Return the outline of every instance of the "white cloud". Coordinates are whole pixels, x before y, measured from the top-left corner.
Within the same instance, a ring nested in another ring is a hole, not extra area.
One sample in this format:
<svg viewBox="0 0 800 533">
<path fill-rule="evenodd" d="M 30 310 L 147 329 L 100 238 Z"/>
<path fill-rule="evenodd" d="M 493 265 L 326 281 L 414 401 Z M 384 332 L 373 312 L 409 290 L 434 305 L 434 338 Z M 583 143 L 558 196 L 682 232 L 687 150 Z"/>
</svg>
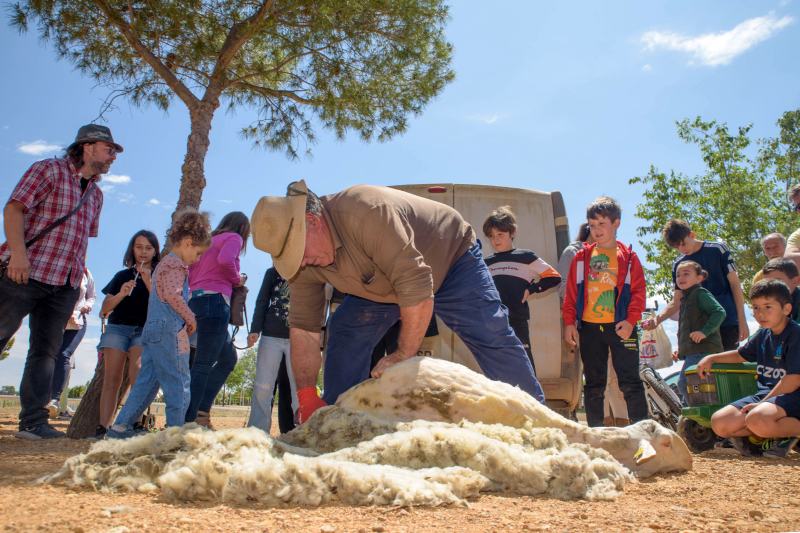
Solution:
<svg viewBox="0 0 800 533">
<path fill-rule="evenodd" d="M 734 58 L 742 54 L 754 46 L 770 38 L 776 33 L 794 22 L 794 18 L 790 16 L 777 17 L 771 14 L 766 16 L 751 18 L 726 31 L 689 36 L 673 32 L 651 31 L 645 33 L 641 36 L 641 41 L 647 51 L 664 50 L 669 50 L 687 53 L 691 55 L 690 64 L 699 64 L 707 66 L 716 66 L 729 64 Z"/>
<path fill-rule="evenodd" d="M 39 156 L 45 154 L 56 152 L 62 150 L 63 147 L 57 144 L 50 143 L 43 140 L 38 140 L 31 142 L 24 142 L 17 145 L 17 150 L 20 152 L 25 154 Z"/>
<path fill-rule="evenodd" d="M 642 66 L 641 70 L 646 73 L 647 73 L 651 72 L 653 68 L 652 65 L 648 64 L 646 64 Z"/>
<path fill-rule="evenodd" d="M 226 199 L 219 199 L 221 200 L 217 200 L 221 203 L 227 204 L 231 204 L 232 202 L 232 200 Z"/>
<path fill-rule="evenodd" d="M 471 121 L 480 122 L 486 125 L 492 125 L 505 118 L 505 115 L 497 113 L 493 113 L 491 114 L 479 114 L 471 115 L 466 118 Z"/>
<path fill-rule="evenodd" d="M 119 192 L 121 193 L 117 193 L 117 200 L 121 203 L 130 203 L 135 197 L 133 194 L 129 193 L 123 193 Z"/>
<path fill-rule="evenodd" d="M 161 202 L 157 199 L 156 198 L 152 198 L 148 200 L 147 203 L 149 205 L 155 206 L 160 205 Z"/>
<path fill-rule="evenodd" d="M 131 181 L 131 177 L 127 175 L 106 174 L 102 177 L 102 181 L 113 184 L 129 184 Z"/>
<path fill-rule="evenodd" d="M 100 190 L 104 192 L 108 192 L 112 191 L 115 187 L 114 185 L 101 182 L 99 186 Z"/>
</svg>

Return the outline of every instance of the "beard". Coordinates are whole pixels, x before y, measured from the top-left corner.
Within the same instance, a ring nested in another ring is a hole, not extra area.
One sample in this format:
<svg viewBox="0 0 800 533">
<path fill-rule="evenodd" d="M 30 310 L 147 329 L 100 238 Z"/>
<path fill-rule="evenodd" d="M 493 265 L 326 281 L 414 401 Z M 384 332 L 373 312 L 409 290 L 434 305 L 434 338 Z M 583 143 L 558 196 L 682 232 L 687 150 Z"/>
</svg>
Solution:
<svg viewBox="0 0 800 533">
<path fill-rule="evenodd" d="M 100 174 L 106 174 L 109 170 L 112 162 L 107 162 L 93 161 L 89 165 L 93 175 L 97 176 L 97 181 L 100 181 Z"/>
</svg>

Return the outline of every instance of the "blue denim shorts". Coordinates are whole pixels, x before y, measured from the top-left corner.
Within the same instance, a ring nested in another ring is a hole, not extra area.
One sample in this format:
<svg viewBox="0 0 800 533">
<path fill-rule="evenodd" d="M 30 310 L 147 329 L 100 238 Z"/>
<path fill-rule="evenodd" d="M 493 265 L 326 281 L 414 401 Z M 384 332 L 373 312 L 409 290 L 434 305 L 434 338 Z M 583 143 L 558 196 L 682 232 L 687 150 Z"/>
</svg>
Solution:
<svg viewBox="0 0 800 533">
<path fill-rule="evenodd" d="M 101 336 L 97 349 L 110 348 L 126 352 L 132 347 L 142 346 L 142 327 L 136 326 L 117 324 L 107 324 L 104 332 Z"/>
</svg>

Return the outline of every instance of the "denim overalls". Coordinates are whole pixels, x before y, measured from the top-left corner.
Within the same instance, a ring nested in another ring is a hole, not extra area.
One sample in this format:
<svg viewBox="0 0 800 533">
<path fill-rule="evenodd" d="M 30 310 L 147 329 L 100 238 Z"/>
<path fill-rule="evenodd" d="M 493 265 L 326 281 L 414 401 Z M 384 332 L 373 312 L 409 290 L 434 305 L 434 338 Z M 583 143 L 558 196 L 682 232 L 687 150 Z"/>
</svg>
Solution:
<svg viewBox="0 0 800 533">
<path fill-rule="evenodd" d="M 157 276 L 154 274 L 149 298 L 147 319 L 142 331 L 143 349 L 141 360 L 141 369 L 126 402 L 112 427 L 115 433 L 120 433 L 130 429 L 140 418 L 161 388 L 166 406 L 166 426 L 183 426 L 190 395 L 189 353 L 178 353 L 178 333 L 184 326 L 184 321 L 173 308 L 158 297 L 157 290 Z M 189 288 L 187 275 L 182 292 L 184 300 L 188 302 Z"/>
</svg>

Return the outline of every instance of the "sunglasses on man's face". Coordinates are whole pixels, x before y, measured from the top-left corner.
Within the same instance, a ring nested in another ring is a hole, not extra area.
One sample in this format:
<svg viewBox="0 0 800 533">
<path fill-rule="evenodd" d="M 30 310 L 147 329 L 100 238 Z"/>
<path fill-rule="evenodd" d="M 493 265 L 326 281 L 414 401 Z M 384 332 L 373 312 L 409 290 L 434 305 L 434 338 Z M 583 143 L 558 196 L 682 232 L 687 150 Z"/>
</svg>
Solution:
<svg viewBox="0 0 800 533">
<path fill-rule="evenodd" d="M 95 143 L 92 144 L 100 144 L 105 146 L 106 147 L 106 151 L 109 156 L 113 156 L 119 153 L 116 147 L 104 142 L 99 141 Z"/>
</svg>

